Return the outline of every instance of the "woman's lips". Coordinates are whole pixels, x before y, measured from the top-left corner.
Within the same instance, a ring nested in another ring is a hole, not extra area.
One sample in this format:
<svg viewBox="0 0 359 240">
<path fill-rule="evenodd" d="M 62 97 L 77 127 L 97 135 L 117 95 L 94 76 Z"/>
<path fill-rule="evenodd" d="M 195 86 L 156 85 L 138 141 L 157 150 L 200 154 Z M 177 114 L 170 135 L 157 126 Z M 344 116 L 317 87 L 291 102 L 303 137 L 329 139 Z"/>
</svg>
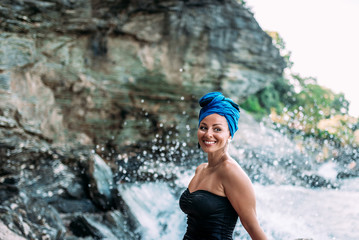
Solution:
<svg viewBox="0 0 359 240">
<path fill-rule="evenodd" d="M 213 145 L 217 142 L 215 141 L 211 141 L 205 140 L 202 142 L 206 145 Z"/>
</svg>

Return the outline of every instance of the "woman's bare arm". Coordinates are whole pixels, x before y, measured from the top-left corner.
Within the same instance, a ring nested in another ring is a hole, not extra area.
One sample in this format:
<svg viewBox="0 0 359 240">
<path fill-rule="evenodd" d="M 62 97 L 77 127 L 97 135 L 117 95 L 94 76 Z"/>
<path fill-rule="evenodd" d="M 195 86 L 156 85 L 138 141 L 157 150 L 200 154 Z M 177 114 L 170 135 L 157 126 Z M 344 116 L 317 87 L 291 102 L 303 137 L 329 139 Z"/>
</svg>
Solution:
<svg viewBox="0 0 359 240">
<path fill-rule="evenodd" d="M 250 180 L 246 174 L 236 162 L 232 160 L 227 160 L 223 165 L 221 169 L 221 173 L 222 183 L 227 197 L 236 211 L 239 217 L 242 224 L 253 240 L 266 240 L 267 238 L 265 234 L 261 228 L 258 222 L 256 214 L 256 203 L 254 190 L 252 184 Z"/>
</svg>

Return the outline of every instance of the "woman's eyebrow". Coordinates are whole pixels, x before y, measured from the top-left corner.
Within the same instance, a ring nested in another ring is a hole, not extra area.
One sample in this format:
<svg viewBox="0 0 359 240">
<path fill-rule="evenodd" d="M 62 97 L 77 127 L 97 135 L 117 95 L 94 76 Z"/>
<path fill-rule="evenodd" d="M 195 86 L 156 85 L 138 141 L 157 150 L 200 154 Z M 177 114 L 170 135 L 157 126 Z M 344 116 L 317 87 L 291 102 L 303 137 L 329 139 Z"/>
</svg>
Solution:
<svg viewBox="0 0 359 240">
<path fill-rule="evenodd" d="M 216 123 L 211 126 L 224 125 L 220 123 Z M 201 123 L 201 125 L 206 125 L 207 127 L 207 124 L 205 123 Z"/>
</svg>

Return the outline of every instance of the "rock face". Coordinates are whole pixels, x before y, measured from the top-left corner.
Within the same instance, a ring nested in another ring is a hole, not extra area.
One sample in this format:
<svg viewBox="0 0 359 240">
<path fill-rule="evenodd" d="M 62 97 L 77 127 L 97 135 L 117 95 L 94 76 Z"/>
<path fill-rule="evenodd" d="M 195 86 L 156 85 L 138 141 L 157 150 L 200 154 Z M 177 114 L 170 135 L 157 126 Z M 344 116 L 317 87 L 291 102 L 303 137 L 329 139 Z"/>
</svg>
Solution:
<svg viewBox="0 0 359 240">
<path fill-rule="evenodd" d="M 197 99 L 208 91 L 219 90 L 239 101 L 281 75 L 284 63 L 277 49 L 272 45 L 271 38 L 261 30 L 251 13 L 235 1 L 226 0 L 180 1 L 65 1 L 61 0 L 41 1 L 15 1 L 5 0 L 0 2 L 0 26 L 2 30 L 0 37 L 0 89 L 1 93 L 0 124 L 8 128 L 16 126 L 29 133 L 55 143 L 103 144 L 107 146 L 125 146 L 152 141 L 158 133 L 162 141 L 177 139 L 188 141 L 187 131 L 178 130 L 194 126 L 197 115 Z M 15 113 L 17 120 L 8 116 Z"/>
<path fill-rule="evenodd" d="M 28 239 L 79 239 L 75 237 L 94 237 L 92 239 L 103 239 L 105 235 L 110 239 L 138 239 L 141 229 L 124 201 L 121 201 L 121 194 L 113 190 L 113 172 L 100 156 L 87 150 L 73 150 L 58 148 L 52 148 L 43 142 L 41 147 L 37 145 L 30 148 L 22 147 L 11 148 L 0 145 L 0 153 L 7 152 L 1 155 L 0 176 L 0 230 L 6 232 L 7 236 L 0 239 L 20 239 L 20 235 Z M 38 140 L 37 144 L 42 143 Z"/>
</svg>

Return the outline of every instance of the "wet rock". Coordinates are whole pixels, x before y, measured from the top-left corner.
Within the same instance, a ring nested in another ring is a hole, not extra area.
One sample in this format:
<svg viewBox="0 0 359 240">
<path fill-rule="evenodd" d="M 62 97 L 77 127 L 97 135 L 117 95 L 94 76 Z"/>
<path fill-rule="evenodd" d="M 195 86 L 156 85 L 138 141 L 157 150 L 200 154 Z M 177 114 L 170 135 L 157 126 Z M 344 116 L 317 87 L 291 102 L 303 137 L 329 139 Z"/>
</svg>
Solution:
<svg viewBox="0 0 359 240">
<path fill-rule="evenodd" d="M 82 181 L 81 177 L 74 170 L 67 166 L 57 159 L 52 159 L 53 155 L 49 152 L 43 154 L 33 153 L 33 158 L 40 155 L 40 159 L 36 159 L 35 161 L 23 164 L 23 168 L 22 173 L 24 177 L 28 179 L 33 179 L 30 185 L 25 179 L 21 179 L 19 185 L 25 189 L 29 191 L 30 195 L 35 198 L 45 198 L 49 199 L 53 198 L 60 197 L 66 193 L 64 192 L 73 192 L 73 190 L 67 190 L 67 188 L 72 189 L 73 186 L 78 184 L 81 185 Z M 80 196 L 83 192 L 75 193 Z"/>
<path fill-rule="evenodd" d="M 80 170 L 77 174 L 75 170 L 79 164 L 76 160 L 81 159 L 81 155 L 73 154 L 70 152 L 57 150 L 59 149 L 45 148 L 18 149 L 18 145 L 4 155 L 12 161 L 6 161 L 4 165 L 0 167 L 0 202 L 1 210 L 0 219 L 13 231 L 29 239 L 63 239 L 67 231 L 59 212 L 70 214 L 77 212 L 98 212 L 98 210 L 86 196 L 86 192 L 83 186 L 86 186 Z M 68 165 L 63 164 L 59 159 L 66 159 Z"/>
<path fill-rule="evenodd" d="M 1 221 L 0 222 L 0 239 L 4 240 L 8 239 L 15 240 L 26 240 L 25 238 L 17 234 L 12 231 Z"/>
<path fill-rule="evenodd" d="M 0 127 L 9 128 L 14 128 L 17 124 L 15 120 L 8 118 L 7 118 L 0 116 Z"/>
<path fill-rule="evenodd" d="M 0 183 L 0 203 L 2 203 L 2 202 L 10 199 L 14 196 L 18 195 L 19 194 L 19 190 L 18 187 L 15 186 L 10 184 Z"/>
<path fill-rule="evenodd" d="M 19 176 L 16 176 L 15 172 L 10 169 L 5 169 L 4 166 L 0 168 L 0 204 L 5 201 L 10 199 L 15 196 L 19 195 L 19 188 L 15 185 L 17 184 L 19 180 Z"/>
<path fill-rule="evenodd" d="M 85 192 L 83 187 L 80 183 L 76 182 L 74 184 L 70 185 L 65 188 L 67 194 L 71 197 L 77 199 L 81 199 L 85 197 Z"/>
<path fill-rule="evenodd" d="M 346 170 L 339 172 L 337 175 L 337 179 L 344 179 L 356 177 L 359 177 L 359 171 L 351 170 Z"/>
<path fill-rule="evenodd" d="M 8 177 L 4 179 L 3 182 L 5 184 L 15 184 L 20 180 L 16 177 Z"/>
<path fill-rule="evenodd" d="M 79 200 L 75 199 L 64 199 L 60 198 L 50 202 L 50 204 L 56 208 L 60 213 L 75 213 L 79 212 L 88 213 L 94 213 L 99 211 L 99 210 L 93 203 L 90 199 L 83 199 Z"/>
<path fill-rule="evenodd" d="M 62 237 L 66 234 L 66 229 L 60 216 L 59 212 L 53 207 L 42 200 L 34 199 L 27 203 L 26 214 L 27 219 L 31 222 L 32 227 L 38 226 L 42 230 L 41 233 L 37 233 L 37 235 L 46 234 L 52 239 L 57 239 Z"/>
<path fill-rule="evenodd" d="M 60 230 L 64 230 L 64 226 L 63 226 L 61 218 L 58 212 L 50 205 L 45 202 L 45 201 L 37 199 L 33 199 L 32 201 L 28 202 L 27 201 L 28 206 L 26 210 L 27 215 L 30 220 L 34 223 L 38 222 L 42 224 L 42 223 L 46 222 L 46 224 L 50 226 Z"/>
<path fill-rule="evenodd" d="M 140 234 L 142 230 L 140 224 L 128 205 L 124 200 L 121 195 L 118 189 L 117 189 L 113 192 L 117 195 L 116 196 L 114 200 L 115 202 L 115 206 L 118 211 L 116 210 L 111 213 L 106 214 L 106 218 L 111 224 L 115 224 L 116 226 L 120 224 L 119 229 L 125 228 L 125 233 L 131 232 L 133 236 L 137 238 Z M 123 222 L 122 219 L 126 219 Z"/>
<path fill-rule="evenodd" d="M 3 144 L 0 153 L 1 160 L 5 159 L 0 167 L 0 220 L 15 234 L 31 239 L 78 239 L 78 237 L 71 235 L 69 228 L 71 221 L 79 215 L 91 214 L 91 218 L 86 219 L 81 223 L 91 229 L 92 233 L 89 239 L 109 237 L 109 239 L 139 239 L 137 229 L 139 224 L 130 219 L 130 214 L 121 212 L 126 207 L 116 204 L 112 196 L 118 196 L 113 193 L 113 176 L 112 171 L 102 158 L 86 147 L 77 149 L 54 148 L 40 139 L 36 139 L 31 147 L 24 145 L 22 141 L 15 142 L 11 145 Z M 121 209 L 112 215 L 109 211 L 105 218 L 104 208 L 114 208 Z"/>
<path fill-rule="evenodd" d="M 307 175 L 305 174 L 301 176 L 301 178 L 308 187 L 317 188 L 325 187 L 326 188 L 335 188 L 339 187 L 335 184 L 321 176 L 315 174 Z"/>
<path fill-rule="evenodd" d="M 102 209 L 109 209 L 113 206 L 113 202 L 112 191 L 114 187 L 114 177 L 111 169 L 99 155 L 95 154 L 88 159 L 87 166 L 87 174 L 88 182 L 89 194 L 93 202 Z"/>
<path fill-rule="evenodd" d="M 116 235 L 118 237 L 121 239 L 141 239 L 142 234 L 140 225 L 136 220 L 134 216 L 131 218 L 126 217 L 119 211 L 114 210 L 116 211 L 110 211 L 106 213 L 105 218 L 108 223 L 112 226 L 112 230 Z"/>
<path fill-rule="evenodd" d="M 95 239 L 117 239 L 117 238 L 111 231 L 108 227 L 101 223 L 87 216 L 78 216 L 72 220 L 70 224 L 70 229 L 76 236 L 81 237 L 86 237 L 90 236 L 94 238 Z"/>
<path fill-rule="evenodd" d="M 354 148 L 349 146 L 345 146 L 345 147 L 340 148 L 338 152 L 339 152 L 337 157 L 335 159 L 336 162 L 341 166 L 337 175 L 337 179 L 344 179 L 348 178 L 357 177 L 359 176 L 359 148 Z"/>
<path fill-rule="evenodd" d="M 28 238 L 29 239 L 41 239 L 44 237 L 48 237 L 48 239 L 60 239 L 66 233 L 66 229 L 58 212 L 51 206 L 42 200 L 29 198 L 22 192 L 19 197 L 15 197 L 9 201 L 4 202 L 1 208 L 0 218 L 8 227 L 10 229 L 18 234 Z"/>
</svg>

